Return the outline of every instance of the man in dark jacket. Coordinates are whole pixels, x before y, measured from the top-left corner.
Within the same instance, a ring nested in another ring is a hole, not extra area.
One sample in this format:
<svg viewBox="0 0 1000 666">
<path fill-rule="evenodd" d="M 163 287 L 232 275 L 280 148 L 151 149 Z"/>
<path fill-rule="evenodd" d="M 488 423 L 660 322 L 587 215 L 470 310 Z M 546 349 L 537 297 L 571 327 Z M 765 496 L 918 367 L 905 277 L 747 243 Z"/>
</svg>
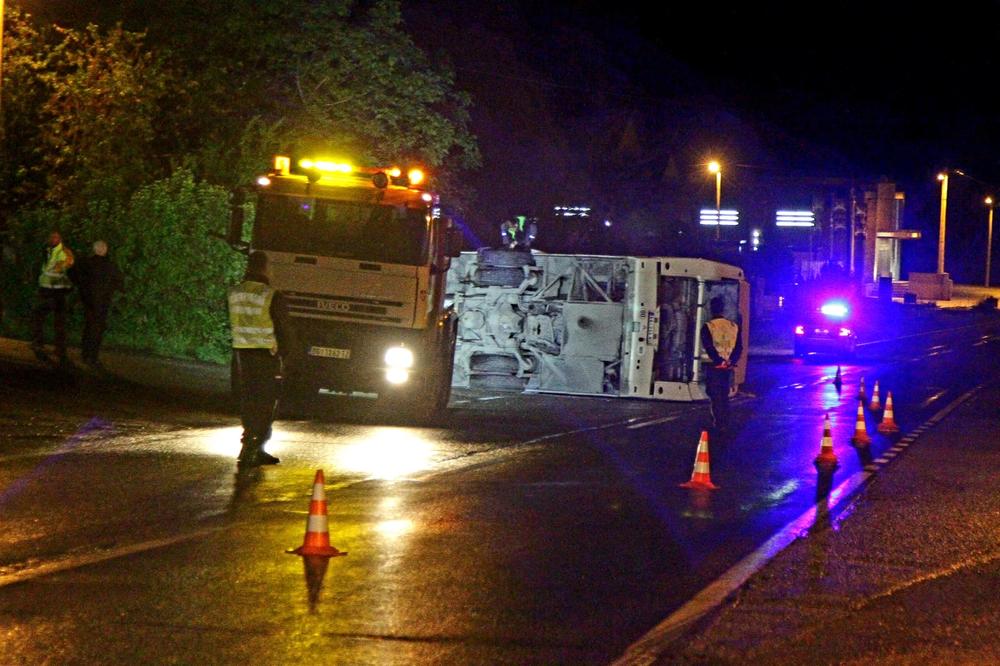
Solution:
<svg viewBox="0 0 1000 666">
<path fill-rule="evenodd" d="M 85 317 L 81 346 L 82 357 L 85 363 L 95 368 L 101 368 L 98 356 L 105 330 L 112 299 L 114 293 L 123 289 L 123 281 L 121 273 L 108 256 L 108 246 L 105 241 L 99 240 L 93 243 L 93 255 L 78 263 L 71 275 L 78 284 Z"/>
</svg>

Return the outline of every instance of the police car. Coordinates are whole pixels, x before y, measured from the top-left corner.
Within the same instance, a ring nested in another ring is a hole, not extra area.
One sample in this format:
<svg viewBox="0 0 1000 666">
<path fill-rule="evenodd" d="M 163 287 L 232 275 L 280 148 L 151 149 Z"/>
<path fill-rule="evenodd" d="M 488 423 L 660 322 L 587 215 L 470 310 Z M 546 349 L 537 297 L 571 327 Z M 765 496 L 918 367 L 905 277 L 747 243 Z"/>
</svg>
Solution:
<svg viewBox="0 0 1000 666">
<path fill-rule="evenodd" d="M 801 319 L 794 327 L 794 356 L 800 357 L 810 353 L 821 353 L 852 357 L 856 354 L 857 334 L 852 322 L 852 308 L 847 300 L 828 300 Z"/>
</svg>

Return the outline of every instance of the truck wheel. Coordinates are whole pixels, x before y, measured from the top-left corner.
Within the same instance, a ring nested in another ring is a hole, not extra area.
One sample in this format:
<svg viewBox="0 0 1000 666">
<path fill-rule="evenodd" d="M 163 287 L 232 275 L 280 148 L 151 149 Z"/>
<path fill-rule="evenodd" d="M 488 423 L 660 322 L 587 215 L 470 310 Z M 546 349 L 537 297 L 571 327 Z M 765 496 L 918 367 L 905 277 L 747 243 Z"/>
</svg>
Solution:
<svg viewBox="0 0 1000 666">
<path fill-rule="evenodd" d="M 447 409 L 451 394 L 455 351 L 454 342 L 445 350 L 448 355 L 438 382 L 437 399 L 435 409 L 438 413 L 444 413 Z"/>
<path fill-rule="evenodd" d="M 519 287 L 525 278 L 522 268 L 480 266 L 475 272 L 473 278 L 473 282 L 475 286 L 484 287 L 494 286 L 505 287 Z"/>
<path fill-rule="evenodd" d="M 530 250 L 526 249 L 496 248 L 482 248 L 477 251 L 477 263 L 481 266 L 486 266 L 500 268 L 519 268 L 526 265 L 535 266 L 535 261 Z"/>
<path fill-rule="evenodd" d="M 529 378 L 510 375 L 483 374 L 485 375 L 472 375 L 469 379 L 469 388 L 491 389 L 505 391 L 510 391 L 523 392 Z"/>
<path fill-rule="evenodd" d="M 519 365 L 518 361 L 515 357 L 504 354 L 477 354 L 470 357 L 469 366 L 471 372 L 516 374 L 519 369 Z"/>
</svg>

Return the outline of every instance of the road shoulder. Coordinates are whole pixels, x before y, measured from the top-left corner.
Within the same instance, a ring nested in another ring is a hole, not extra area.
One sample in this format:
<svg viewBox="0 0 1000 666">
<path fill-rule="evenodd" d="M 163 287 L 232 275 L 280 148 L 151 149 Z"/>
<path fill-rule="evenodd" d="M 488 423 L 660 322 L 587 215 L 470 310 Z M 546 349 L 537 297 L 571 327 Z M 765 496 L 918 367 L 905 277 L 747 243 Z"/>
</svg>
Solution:
<svg viewBox="0 0 1000 666">
<path fill-rule="evenodd" d="M 929 659 L 997 663 L 1000 611 L 994 602 L 1000 591 L 1000 495 L 995 491 L 1000 452 L 996 439 L 1000 417 L 1000 387 L 992 386 L 977 393 L 878 474 L 853 503 L 837 514 L 818 512 L 816 521 L 799 538 L 751 578 L 730 600 L 693 632 L 660 648 L 658 663 L 872 663 L 894 658 L 920 664 Z"/>
</svg>

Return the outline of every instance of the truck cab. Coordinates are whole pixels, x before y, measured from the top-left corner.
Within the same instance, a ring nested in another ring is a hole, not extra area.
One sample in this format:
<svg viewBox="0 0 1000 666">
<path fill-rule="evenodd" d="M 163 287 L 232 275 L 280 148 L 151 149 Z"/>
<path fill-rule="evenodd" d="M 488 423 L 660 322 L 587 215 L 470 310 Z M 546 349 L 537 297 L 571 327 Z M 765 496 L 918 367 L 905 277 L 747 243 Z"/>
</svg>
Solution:
<svg viewBox="0 0 1000 666">
<path fill-rule="evenodd" d="M 454 310 L 444 305 L 445 278 L 452 257 L 459 255 L 461 236 L 441 214 L 438 196 L 424 188 L 426 177 L 422 169 L 362 168 L 335 160 L 301 159 L 294 168 L 290 157 L 277 156 L 273 170 L 255 180 L 256 210 L 250 243 L 241 248 L 268 254 L 273 287 L 286 295 L 298 348 L 290 352 L 298 359 L 286 381 L 297 396 L 315 396 L 321 393 L 375 399 L 393 409 L 428 414 L 445 408 L 449 399 L 456 326 Z M 241 211 L 234 210 L 229 242 L 237 245 L 242 234 Z"/>
</svg>

